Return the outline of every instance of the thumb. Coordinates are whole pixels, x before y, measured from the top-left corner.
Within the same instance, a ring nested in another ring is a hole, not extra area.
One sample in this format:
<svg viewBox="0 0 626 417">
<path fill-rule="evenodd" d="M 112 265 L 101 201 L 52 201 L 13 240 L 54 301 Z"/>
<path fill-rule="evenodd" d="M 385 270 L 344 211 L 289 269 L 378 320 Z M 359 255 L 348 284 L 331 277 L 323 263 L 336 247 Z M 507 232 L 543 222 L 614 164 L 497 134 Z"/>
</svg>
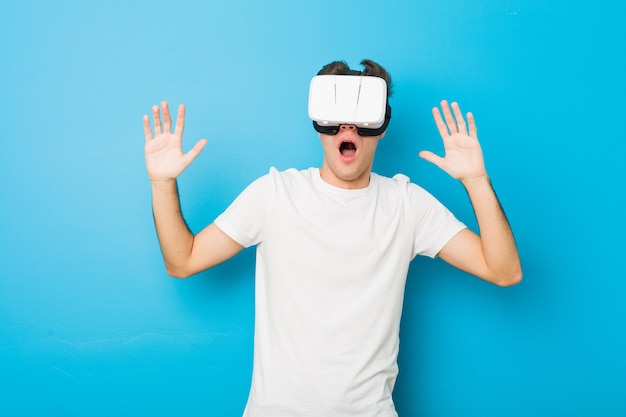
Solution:
<svg viewBox="0 0 626 417">
<path fill-rule="evenodd" d="M 443 160 L 444 159 L 440 157 L 429 151 L 422 151 L 419 153 L 419 157 L 435 165 L 440 168 Z"/>
<path fill-rule="evenodd" d="M 202 139 L 196 143 L 193 148 L 186 153 L 183 157 L 184 158 L 185 166 L 186 166 L 190 165 L 193 160 L 199 155 L 207 143 L 207 139 Z"/>
</svg>

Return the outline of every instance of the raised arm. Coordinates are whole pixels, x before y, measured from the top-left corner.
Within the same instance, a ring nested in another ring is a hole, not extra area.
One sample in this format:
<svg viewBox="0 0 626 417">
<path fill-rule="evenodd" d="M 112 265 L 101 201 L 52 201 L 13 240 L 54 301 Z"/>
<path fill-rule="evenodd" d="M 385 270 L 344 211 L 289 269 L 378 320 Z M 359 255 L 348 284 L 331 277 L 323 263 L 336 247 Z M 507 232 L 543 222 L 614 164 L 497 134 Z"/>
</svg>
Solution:
<svg viewBox="0 0 626 417">
<path fill-rule="evenodd" d="M 172 121 L 167 103 L 163 102 L 160 109 L 155 105 L 152 110 L 154 125 L 154 134 L 151 128 L 149 116 L 145 115 L 143 120 L 145 139 L 145 159 L 152 190 L 152 203 L 154 219 L 158 237 L 168 274 L 175 277 L 184 278 L 221 263 L 241 251 L 242 247 L 213 224 L 207 227 L 195 236 L 190 231 L 182 215 L 176 180 L 201 152 L 207 141 L 203 139 L 197 142 L 193 148 L 185 154 L 182 150 L 182 137 L 184 128 L 185 108 L 182 104 L 179 108 L 175 127 L 172 133 Z M 163 116 L 161 121 L 161 108 Z"/>
<path fill-rule="evenodd" d="M 452 110 L 446 101 L 441 101 L 443 116 L 438 108 L 433 108 L 433 115 L 444 145 L 445 157 L 438 156 L 429 151 L 421 151 L 419 156 L 436 165 L 454 178 L 460 180 L 467 191 L 477 219 L 480 235 L 466 229 L 451 239 L 438 255 L 441 259 L 458 268 L 495 284 L 503 286 L 513 285 L 521 281 L 522 275 L 521 263 L 511 228 L 486 172 L 482 151 L 478 141 L 475 121 L 472 113 L 467 113 L 467 125 L 457 103 L 451 103 Z"/>
</svg>

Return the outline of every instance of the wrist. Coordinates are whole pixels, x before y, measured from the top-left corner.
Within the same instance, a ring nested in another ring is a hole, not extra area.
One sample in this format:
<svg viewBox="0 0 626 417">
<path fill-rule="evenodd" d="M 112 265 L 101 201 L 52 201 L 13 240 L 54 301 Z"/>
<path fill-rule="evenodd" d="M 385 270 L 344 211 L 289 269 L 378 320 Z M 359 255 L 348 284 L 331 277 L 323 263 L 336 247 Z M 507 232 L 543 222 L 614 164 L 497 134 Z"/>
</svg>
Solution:
<svg viewBox="0 0 626 417">
<path fill-rule="evenodd" d="M 175 179 L 154 179 L 150 178 L 150 183 L 153 190 L 165 190 L 173 188 L 176 188 L 177 184 L 177 180 Z"/>
<path fill-rule="evenodd" d="M 465 179 L 461 179 L 461 182 L 466 189 L 487 187 L 491 188 L 491 182 L 489 177 L 486 172 L 482 175 Z"/>
</svg>

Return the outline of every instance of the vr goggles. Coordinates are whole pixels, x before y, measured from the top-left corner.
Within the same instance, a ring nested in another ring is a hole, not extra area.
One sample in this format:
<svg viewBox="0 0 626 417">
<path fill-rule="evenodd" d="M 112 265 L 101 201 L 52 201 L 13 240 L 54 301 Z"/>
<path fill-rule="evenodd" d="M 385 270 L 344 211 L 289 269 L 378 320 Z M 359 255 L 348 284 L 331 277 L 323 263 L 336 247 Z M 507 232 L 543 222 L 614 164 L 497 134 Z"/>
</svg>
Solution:
<svg viewBox="0 0 626 417">
<path fill-rule="evenodd" d="M 387 92 L 387 85 L 384 79 L 373 76 L 363 76 L 357 71 L 349 75 L 320 75 L 313 77 L 310 84 L 308 108 L 309 117 L 313 120 L 313 126 L 317 132 L 329 135 L 337 135 L 340 125 L 356 125 L 359 136 L 378 136 L 386 130 L 391 116 L 391 108 L 388 103 Z"/>
</svg>

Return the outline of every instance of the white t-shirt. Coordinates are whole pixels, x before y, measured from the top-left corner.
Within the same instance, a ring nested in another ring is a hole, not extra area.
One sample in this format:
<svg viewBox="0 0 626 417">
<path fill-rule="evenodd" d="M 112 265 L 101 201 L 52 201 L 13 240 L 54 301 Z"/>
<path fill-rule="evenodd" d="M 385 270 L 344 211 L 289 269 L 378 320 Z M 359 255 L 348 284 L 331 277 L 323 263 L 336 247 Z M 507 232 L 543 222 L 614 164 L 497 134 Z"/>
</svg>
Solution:
<svg viewBox="0 0 626 417">
<path fill-rule="evenodd" d="M 396 417 L 392 393 L 398 371 L 397 366 L 400 321 L 406 277 L 410 262 L 417 254 L 434 257 L 447 242 L 465 226 L 431 195 L 401 174 L 388 178 L 372 173 L 368 188 L 353 190 L 336 188 L 323 181 L 317 168 L 300 171 L 293 169 L 281 172 L 271 168 L 269 173 L 252 183 L 215 222 L 219 228 L 244 247 L 257 245 L 254 359 L 252 382 L 244 417 L 350 417 Z"/>
</svg>

